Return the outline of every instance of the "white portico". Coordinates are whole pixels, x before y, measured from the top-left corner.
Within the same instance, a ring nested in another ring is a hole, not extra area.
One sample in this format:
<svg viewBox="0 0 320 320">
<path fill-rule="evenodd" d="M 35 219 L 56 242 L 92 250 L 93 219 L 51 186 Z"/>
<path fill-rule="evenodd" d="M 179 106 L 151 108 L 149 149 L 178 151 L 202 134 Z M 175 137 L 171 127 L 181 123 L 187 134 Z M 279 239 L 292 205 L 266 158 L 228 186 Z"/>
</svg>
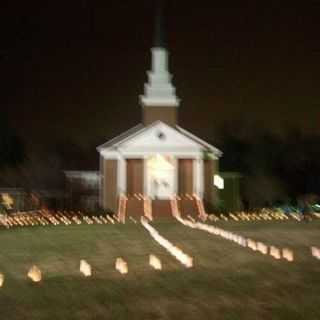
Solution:
<svg viewBox="0 0 320 320">
<path fill-rule="evenodd" d="M 205 152 L 211 152 L 213 159 L 218 159 L 220 153 L 217 149 L 177 126 L 174 128 L 160 121 L 158 121 L 153 124 L 148 126 L 139 125 L 128 132 L 106 143 L 98 148 L 101 156 L 102 162 L 106 160 L 113 160 L 117 162 L 116 176 L 113 182 L 116 186 L 116 191 L 117 195 L 121 194 L 142 193 L 154 199 L 171 199 L 175 194 L 184 193 L 196 194 L 202 199 L 204 191 L 204 161 L 203 156 Z"/>
</svg>

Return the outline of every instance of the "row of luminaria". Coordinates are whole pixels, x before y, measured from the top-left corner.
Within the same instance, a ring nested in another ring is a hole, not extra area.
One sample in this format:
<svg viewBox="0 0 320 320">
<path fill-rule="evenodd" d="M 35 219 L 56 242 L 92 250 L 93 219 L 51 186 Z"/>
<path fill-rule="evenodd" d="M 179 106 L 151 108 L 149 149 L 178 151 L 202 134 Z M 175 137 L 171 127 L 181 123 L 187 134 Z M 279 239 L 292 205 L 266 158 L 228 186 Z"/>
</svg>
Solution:
<svg viewBox="0 0 320 320">
<path fill-rule="evenodd" d="M 114 224 L 120 221 L 118 219 L 116 216 L 111 217 L 109 214 L 88 216 L 80 211 L 74 212 L 76 211 L 58 211 L 56 212 L 43 209 L 36 212 L 30 213 L 26 213 L 2 216 L 0 220 L 0 224 L 8 229 L 14 227 L 41 226 L 52 226 L 63 225 L 68 226 L 74 224 L 78 225 L 82 224 L 86 224 L 90 225 L 95 224 Z"/>
<path fill-rule="evenodd" d="M 254 251 L 257 251 L 265 255 L 270 254 L 273 258 L 278 259 L 284 258 L 288 261 L 292 262 L 294 259 L 294 253 L 291 249 L 287 248 L 283 248 L 281 249 L 275 246 L 269 246 L 262 242 L 254 240 L 250 238 L 246 238 L 240 235 L 230 232 L 218 227 L 206 224 L 199 222 L 191 221 L 183 219 L 177 215 L 176 219 L 182 224 L 191 228 L 196 229 L 202 230 L 214 235 L 220 236 L 225 239 L 232 241 L 240 245 L 240 246 L 249 248 Z M 311 247 L 311 253 L 315 258 L 320 259 L 320 249 L 316 247 Z"/>
<path fill-rule="evenodd" d="M 27 277 L 33 282 L 40 282 L 43 278 L 42 273 L 39 267 L 34 265 L 28 270 Z M 116 259 L 115 265 L 115 269 L 122 274 L 128 274 L 128 263 L 122 258 L 120 257 Z M 248 247 L 254 250 L 257 250 L 264 254 L 267 254 L 267 246 L 259 242 L 258 243 L 252 242 L 254 240 L 248 239 L 247 242 L 247 247 Z M 86 277 L 92 276 L 92 267 L 87 261 L 82 259 L 80 262 L 80 272 Z M 156 256 L 150 253 L 149 258 L 149 265 L 156 270 L 162 270 L 162 265 L 161 260 Z M 320 248 L 314 246 L 309 249 L 311 249 L 311 253 L 316 259 L 320 260 Z M 280 259 L 279 251 L 271 246 L 270 249 L 270 255 L 274 256 L 276 259 Z M 284 258 L 285 258 L 289 261 L 293 261 L 293 256 L 289 251 L 283 250 L 282 253 Z M 4 283 L 5 277 L 3 273 L 0 273 L 0 287 L 2 287 Z M 244 242 L 240 241 L 239 240 L 239 244 L 244 245 Z"/>
<path fill-rule="evenodd" d="M 36 282 L 41 282 L 43 280 L 43 276 L 42 272 L 38 266 L 34 265 L 29 269 L 27 273 L 27 277 L 33 282 L 38 283 Z M 128 263 L 122 258 L 120 257 L 116 259 L 115 264 L 115 268 L 119 273 L 123 274 L 127 274 L 128 272 Z M 80 273 L 84 275 L 82 276 L 88 277 L 92 276 L 92 267 L 86 260 L 82 259 L 80 261 Z M 156 256 L 150 253 L 149 258 L 149 264 L 153 269 L 157 270 L 161 270 L 162 268 L 162 264 L 160 259 Z M 4 283 L 5 278 L 4 274 L 0 273 L 0 287 L 2 287 Z"/>
<path fill-rule="evenodd" d="M 86 224 L 90 225 L 97 224 L 113 224 L 125 221 L 117 215 L 112 216 L 108 214 L 92 215 L 87 215 L 86 213 L 79 211 L 50 211 L 46 209 L 42 209 L 37 211 L 29 213 L 18 213 L 10 215 L 0 215 L 0 226 L 7 228 L 37 226 L 51 226 L 66 225 L 64 226 Z M 249 213 L 245 212 L 231 213 L 227 215 L 223 214 L 205 214 L 209 220 L 214 222 L 219 221 L 259 221 L 283 221 L 291 219 L 301 221 L 302 217 L 297 213 L 286 214 L 284 213 L 265 209 L 260 212 L 253 212 Z M 150 210 L 148 210 L 150 203 L 146 200 L 145 213 L 146 217 L 150 220 L 152 220 Z M 320 213 L 313 213 L 311 217 L 315 219 L 320 218 Z M 136 222 L 133 218 L 129 220 Z M 172 216 L 175 216 L 174 211 Z"/>
</svg>

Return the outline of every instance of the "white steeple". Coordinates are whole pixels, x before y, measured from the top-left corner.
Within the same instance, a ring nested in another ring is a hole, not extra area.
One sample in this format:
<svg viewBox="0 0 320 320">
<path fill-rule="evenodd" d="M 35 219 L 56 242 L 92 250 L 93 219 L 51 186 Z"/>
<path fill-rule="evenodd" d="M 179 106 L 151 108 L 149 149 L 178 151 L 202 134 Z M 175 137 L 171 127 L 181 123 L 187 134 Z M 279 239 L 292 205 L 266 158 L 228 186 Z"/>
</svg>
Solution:
<svg viewBox="0 0 320 320">
<path fill-rule="evenodd" d="M 144 90 L 144 94 L 141 98 L 141 103 L 145 106 L 179 106 L 179 100 L 176 95 L 174 87 L 171 82 L 172 76 L 168 71 L 168 51 L 164 48 L 159 47 L 155 47 L 151 49 L 152 53 L 152 70 L 148 72 L 148 83 L 145 84 Z"/>
<path fill-rule="evenodd" d="M 179 100 L 176 95 L 174 87 L 171 82 L 172 76 L 168 70 L 168 52 L 165 46 L 163 24 L 163 3 L 159 1 L 159 5 L 156 18 L 154 46 L 151 50 L 152 54 L 152 66 L 151 71 L 147 72 L 148 78 L 148 83 L 145 84 L 144 89 L 144 95 L 140 96 L 141 103 L 145 107 L 151 106 L 164 107 L 177 107 L 179 104 Z"/>
</svg>

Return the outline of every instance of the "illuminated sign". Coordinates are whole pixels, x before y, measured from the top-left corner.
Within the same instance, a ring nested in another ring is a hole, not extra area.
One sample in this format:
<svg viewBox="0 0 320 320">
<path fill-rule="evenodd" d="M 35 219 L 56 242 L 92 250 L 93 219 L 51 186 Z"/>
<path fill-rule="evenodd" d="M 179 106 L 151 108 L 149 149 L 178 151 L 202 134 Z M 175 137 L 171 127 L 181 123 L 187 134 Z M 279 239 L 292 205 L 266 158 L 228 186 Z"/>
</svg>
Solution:
<svg viewBox="0 0 320 320">
<path fill-rule="evenodd" d="M 214 179 L 213 181 L 215 186 L 219 189 L 224 189 L 224 179 L 219 175 L 214 175 Z"/>
</svg>

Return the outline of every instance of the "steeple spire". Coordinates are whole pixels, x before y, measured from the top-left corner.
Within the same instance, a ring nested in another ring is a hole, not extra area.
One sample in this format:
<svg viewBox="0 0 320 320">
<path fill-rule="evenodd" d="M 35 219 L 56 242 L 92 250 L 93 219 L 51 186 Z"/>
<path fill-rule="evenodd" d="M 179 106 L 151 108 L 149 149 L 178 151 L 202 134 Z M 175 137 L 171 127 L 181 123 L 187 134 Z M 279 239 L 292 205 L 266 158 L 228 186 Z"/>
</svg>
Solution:
<svg viewBox="0 0 320 320">
<path fill-rule="evenodd" d="M 148 73 L 148 81 L 145 85 L 144 90 L 144 94 L 140 96 L 140 100 L 143 110 L 143 123 L 146 125 L 158 120 L 165 122 L 170 125 L 174 126 L 177 122 L 177 108 L 181 102 L 176 95 L 175 89 L 171 81 L 172 77 L 168 69 L 168 53 L 164 39 L 164 19 L 163 15 L 164 11 L 164 0 L 157 0 L 157 7 L 155 23 L 155 34 L 153 46 L 151 50 L 152 54 L 152 60 L 151 69 Z"/>
<path fill-rule="evenodd" d="M 156 12 L 155 25 L 154 43 L 154 47 L 161 48 L 165 48 L 166 46 L 165 36 L 164 23 L 164 0 L 157 0 Z"/>
</svg>

